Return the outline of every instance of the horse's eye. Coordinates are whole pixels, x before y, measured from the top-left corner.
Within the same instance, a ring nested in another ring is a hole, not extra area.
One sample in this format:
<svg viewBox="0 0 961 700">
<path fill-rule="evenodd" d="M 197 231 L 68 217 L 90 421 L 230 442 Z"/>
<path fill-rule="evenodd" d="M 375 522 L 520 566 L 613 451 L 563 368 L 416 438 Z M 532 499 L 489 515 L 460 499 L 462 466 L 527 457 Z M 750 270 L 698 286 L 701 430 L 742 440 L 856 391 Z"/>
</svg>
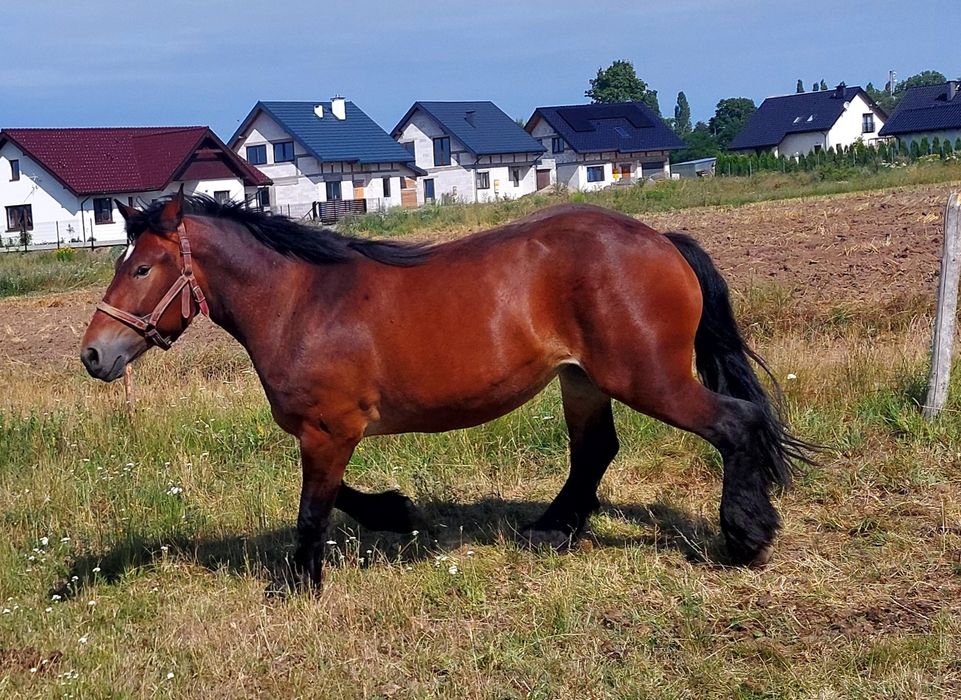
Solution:
<svg viewBox="0 0 961 700">
<path fill-rule="evenodd" d="M 143 277 L 147 275 L 150 270 L 149 266 L 142 265 L 137 268 L 135 272 L 135 276 L 139 277 Z"/>
</svg>

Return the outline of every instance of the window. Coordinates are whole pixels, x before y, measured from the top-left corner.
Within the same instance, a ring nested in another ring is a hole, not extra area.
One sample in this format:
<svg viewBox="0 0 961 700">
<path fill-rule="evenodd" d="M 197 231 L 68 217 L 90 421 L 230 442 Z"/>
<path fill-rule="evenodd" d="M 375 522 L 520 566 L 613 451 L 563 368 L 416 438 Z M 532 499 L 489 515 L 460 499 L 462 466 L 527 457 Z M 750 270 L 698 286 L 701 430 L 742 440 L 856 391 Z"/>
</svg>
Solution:
<svg viewBox="0 0 961 700">
<path fill-rule="evenodd" d="M 214 197 L 215 201 L 219 204 L 226 204 L 230 202 L 230 191 L 214 191 Z"/>
<path fill-rule="evenodd" d="M 512 182 L 515 187 L 519 186 L 521 177 L 520 173 L 521 169 L 518 167 L 511 167 L 510 170 L 510 177 Z"/>
<path fill-rule="evenodd" d="M 415 141 L 408 141 L 401 144 L 407 150 L 410 155 L 415 155 Z"/>
<path fill-rule="evenodd" d="M 563 140 L 559 137 L 552 137 L 551 142 L 551 149 L 552 153 L 563 153 L 565 149 Z"/>
<path fill-rule="evenodd" d="M 266 145 L 249 146 L 246 149 L 246 160 L 253 165 L 262 165 L 267 163 L 267 154 Z"/>
<path fill-rule="evenodd" d="M 434 179 L 426 179 L 423 181 L 424 191 L 424 197 L 425 203 L 431 202 L 435 202 L 435 194 Z"/>
<path fill-rule="evenodd" d="M 862 133 L 873 133 L 875 130 L 874 117 L 873 113 L 868 113 L 862 115 Z"/>
<path fill-rule="evenodd" d="M 273 144 L 274 160 L 275 163 L 288 162 L 294 162 L 294 145 L 292 141 Z"/>
<path fill-rule="evenodd" d="M 109 224 L 113 223 L 113 210 L 111 198 L 93 198 L 94 220 L 96 224 Z"/>
<path fill-rule="evenodd" d="M 391 195 L 391 181 L 390 177 L 383 177 L 383 197 L 388 199 Z"/>
<path fill-rule="evenodd" d="M 814 152 L 816 153 L 820 153 L 822 150 L 822 145 L 820 144 L 815 144 L 814 147 Z"/>
<path fill-rule="evenodd" d="M 488 171 L 477 172 L 476 178 L 477 186 L 478 189 L 490 189 L 490 180 Z"/>
<path fill-rule="evenodd" d="M 589 166 L 587 169 L 587 182 L 602 182 L 605 180 L 604 173 L 604 166 Z"/>
<path fill-rule="evenodd" d="M 13 159 L 10 161 L 11 171 L 11 181 L 18 181 L 20 178 L 20 167 L 18 159 Z"/>
<path fill-rule="evenodd" d="M 342 199 L 342 185 L 341 181 L 330 181 L 325 183 L 326 189 L 326 197 L 327 201 L 338 201 Z"/>
<path fill-rule="evenodd" d="M 443 166 L 450 165 L 451 161 L 450 141 L 450 137 L 433 138 L 434 160 L 434 166 Z"/>
<path fill-rule="evenodd" d="M 17 205 L 6 207 L 7 219 L 7 231 L 19 231 L 23 226 L 28 230 L 33 230 L 32 205 Z"/>
<path fill-rule="evenodd" d="M 255 197 L 255 204 L 258 209 L 269 209 L 270 205 L 270 200 L 269 189 L 265 188 L 262 188 L 257 190 Z"/>
</svg>

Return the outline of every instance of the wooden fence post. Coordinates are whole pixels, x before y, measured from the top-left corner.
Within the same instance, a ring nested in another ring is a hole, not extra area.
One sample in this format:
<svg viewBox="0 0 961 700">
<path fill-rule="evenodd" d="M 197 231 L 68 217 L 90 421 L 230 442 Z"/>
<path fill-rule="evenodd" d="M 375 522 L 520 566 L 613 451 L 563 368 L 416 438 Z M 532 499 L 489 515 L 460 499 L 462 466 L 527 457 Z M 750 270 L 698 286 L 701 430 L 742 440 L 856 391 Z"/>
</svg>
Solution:
<svg viewBox="0 0 961 700">
<path fill-rule="evenodd" d="M 933 420 L 947 403 L 959 291 L 959 279 L 961 275 L 961 191 L 950 194 L 945 210 L 944 221 L 944 239 L 932 350 L 931 369 L 923 414 L 926 419 Z"/>
</svg>

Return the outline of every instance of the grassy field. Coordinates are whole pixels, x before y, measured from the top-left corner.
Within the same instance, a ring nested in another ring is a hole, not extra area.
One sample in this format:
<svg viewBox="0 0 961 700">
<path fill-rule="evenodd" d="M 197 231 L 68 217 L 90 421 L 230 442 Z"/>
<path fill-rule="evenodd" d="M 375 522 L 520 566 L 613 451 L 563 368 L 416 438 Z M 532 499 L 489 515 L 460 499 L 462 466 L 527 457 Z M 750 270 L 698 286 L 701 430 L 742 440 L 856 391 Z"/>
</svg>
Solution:
<svg viewBox="0 0 961 700">
<path fill-rule="evenodd" d="M 544 508 L 566 476 L 566 439 L 556 385 L 516 413 L 480 428 L 446 434 L 378 438 L 363 442 L 347 471 L 352 482 L 366 489 L 400 487 L 423 506 L 433 531 L 408 537 L 362 532 L 344 518 L 334 527 L 325 589 L 319 597 L 266 598 L 263 593 L 291 553 L 300 473 L 293 441 L 275 426 L 243 351 L 226 341 L 148 355 L 135 371 L 138 403 L 128 414 L 120 386 L 93 382 L 77 367 L 0 370 L 0 697 L 658 698 L 948 698 L 961 694 L 961 408 L 956 397 L 938 423 L 926 424 L 916 410 L 927 364 L 930 319 L 922 314 L 885 325 L 885 310 L 863 309 L 857 323 L 792 311 L 775 289 L 737 290 L 738 310 L 784 386 L 791 419 L 800 435 L 829 446 L 819 466 L 802 471 L 793 490 L 778 500 L 786 524 L 771 567 L 754 571 L 717 565 L 720 467 L 714 452 L 698 440 L 618 406 L 616 416 L 622 450 L 601 488 L 604 505 L 582 547 L 568 554 L 530 553 L 513 545 L 513 531 Z"/>
<path fill-rule="evenodd" d="M 463 233 L 504 223 L 550 205 L 566 203 L 588 203 L 616 209 L 632 215 L 697 207 L 723 205 L 741 205 L 756 202 L 819 196 L 955 181 L 961 180 L 961 160 L 929 162 L 871 173 L 848 170 L 837 173 L 838 177 L 827 180 L 819 173 L 762 173 L 749 177 L 720 177 L 705 179 L 668 180 L 631 187 L 613 188 L 591 193 L 564 191 L 484 204 L 429 206 L 411 210 L 396 209 L 384 213 L 353 217 L 340 225 L 347 232 L 379 236 Z"/>
<path fill-rule="evenodd" d="M 84 249 L 63 249 L 55 251 L 23 253 L 19 252 L 8 252 L 0 254 L 0 298 L 31 293 L 61 291 L 80 288 L 95 284 L 106 285 L 112 277 L 114 255 L 108 247 L 91 251 Z"/>
</svg>

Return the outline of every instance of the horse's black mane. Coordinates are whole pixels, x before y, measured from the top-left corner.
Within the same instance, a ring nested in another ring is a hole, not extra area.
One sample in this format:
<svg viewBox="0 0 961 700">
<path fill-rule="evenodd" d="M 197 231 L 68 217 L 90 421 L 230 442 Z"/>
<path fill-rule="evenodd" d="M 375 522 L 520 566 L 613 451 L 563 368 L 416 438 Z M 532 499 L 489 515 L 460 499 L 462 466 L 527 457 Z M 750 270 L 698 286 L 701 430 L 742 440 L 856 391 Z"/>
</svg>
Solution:
<svg viewBox="0 0 961 700">
<path fill-rule="evenodd" d="M 220 203 L 205 195 L 184 196 L 184 214 L 223 219 L 240 224 L 248 230 L 259 243 L 283 255 L 319 264 L 339 263 L 362 256 L 384 264 L 396 266 L 413 266 L 424 262 L 433 252 L 431 244 L 404 243 L 367 239 L 341 234 L 330 229 L 300 223 L 282 215 L 272 215 L 246 207 L 244 202 Z M 162 212 L 169 197 L 154 201 L 143 212 L 133 216 L 126 223 L 126 231 L 131 243 L 148 230 L 164 233 L 171 230 L 170 222 L 163 220 Z"/>
</svg>

